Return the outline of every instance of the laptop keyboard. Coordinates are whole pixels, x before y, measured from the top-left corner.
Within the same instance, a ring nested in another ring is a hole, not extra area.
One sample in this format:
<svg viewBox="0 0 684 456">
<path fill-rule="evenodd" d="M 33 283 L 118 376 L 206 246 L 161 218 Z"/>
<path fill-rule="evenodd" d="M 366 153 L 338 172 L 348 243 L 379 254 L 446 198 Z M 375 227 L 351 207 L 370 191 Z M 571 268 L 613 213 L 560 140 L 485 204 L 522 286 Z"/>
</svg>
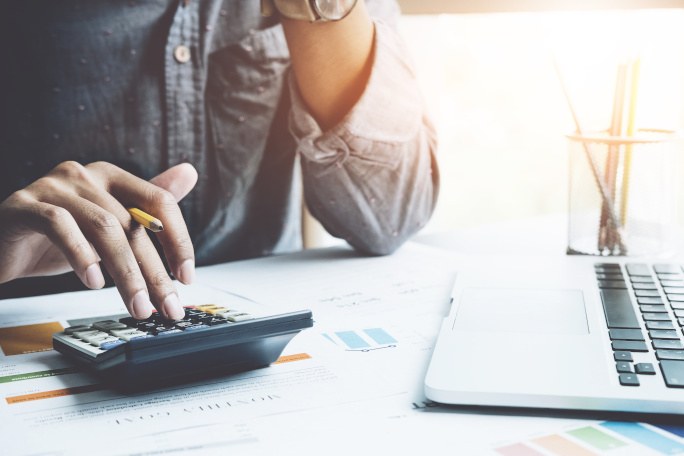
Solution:
<svg viewBox="0 0 684 456">
<path fill-rule="evenodd" d="M 672 264 L 653 264 L 630 263 L 623 265 L 612 263 L 595 263 L 595 270 L 602 301 L 620 384 L 626 386 L 640 386 L 639 377 L 643 375 L 656 375 L 661 374 L 665 385 L 671 388 L 684 388 L 684 271 L 680 265 Z M 650 362 L 637 362 L 642 353 L 654 353 L 657 366 Z"/>
</svg>

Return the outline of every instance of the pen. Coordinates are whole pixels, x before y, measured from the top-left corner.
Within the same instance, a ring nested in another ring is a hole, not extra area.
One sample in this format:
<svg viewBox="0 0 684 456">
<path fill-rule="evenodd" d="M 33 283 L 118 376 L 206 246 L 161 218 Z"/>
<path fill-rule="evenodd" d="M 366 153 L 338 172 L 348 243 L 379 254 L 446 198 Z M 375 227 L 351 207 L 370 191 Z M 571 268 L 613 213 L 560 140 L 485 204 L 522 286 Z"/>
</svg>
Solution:
<svg viewBox="0 0 684 456">
<path fill-rule="evenodd" d="M 153 232 L 158 232 L 163 231 L 163 226 L 162 222 L 158 219 L 143 211 L 137 208 L 129 208 L 128 211 L 134 220 L 149 230 Z"/>
</svg>

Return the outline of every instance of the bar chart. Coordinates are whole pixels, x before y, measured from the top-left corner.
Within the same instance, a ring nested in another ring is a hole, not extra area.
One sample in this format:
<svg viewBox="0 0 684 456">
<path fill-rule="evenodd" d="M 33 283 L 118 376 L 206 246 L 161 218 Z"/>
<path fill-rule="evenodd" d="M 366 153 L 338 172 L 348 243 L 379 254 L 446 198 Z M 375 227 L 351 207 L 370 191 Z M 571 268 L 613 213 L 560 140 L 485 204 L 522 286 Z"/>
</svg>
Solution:
<svg viewBox="0 0 684 456">
<path fill-rule="evenodd" d="M 495 452 L 503 456 L 584 456 L 607 455 L 619 456 L 628 455 L 684 455 L 684 426 L 650 424 L 631 422 L 603 421 L 555 433 L 532 437 L 526 440 L 495 447 Z"/>
<path fill-rule="evenodd" d="M 370 327 L 370 328 L 342 330 L 322 333 L 323 337 L 347 351 L 356 351 L 367 352 L 375 350 L 396 347 L 399 343 L 397 339 L 390 334 L 388 330 L 378 327 Z"/>
</svg>

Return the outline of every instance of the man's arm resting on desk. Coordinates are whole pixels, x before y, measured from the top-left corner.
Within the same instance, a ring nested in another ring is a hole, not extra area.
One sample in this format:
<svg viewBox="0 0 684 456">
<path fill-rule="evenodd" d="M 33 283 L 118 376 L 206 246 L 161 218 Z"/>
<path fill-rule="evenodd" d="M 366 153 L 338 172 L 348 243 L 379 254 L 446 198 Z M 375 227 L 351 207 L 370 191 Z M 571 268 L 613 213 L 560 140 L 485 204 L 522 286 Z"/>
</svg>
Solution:
<svg viewBox="0 0 684 456">
<path fill-rule="evenodd" d="M 399 11 L 394 2 L 368 2 L 380 20 L 373 22 L 363 1 L 359 1 L 354 10 L 341 21 L 328 23 L 282 20 L 292 59 L 293 73 L 290 83 L 293 105 L 290 124 L 302 157 L 306 201 L 311 212 L 332 235 L 345 239 L 359 250 L 376 254 L 390 253 L 427 222 L 435 205 L 438 185 L 438 172 L 432 154 L 436 146 L 436 135 L 428 119 L 407 54 L 397 33 L 386 21 L 395 22 Z"/>
</svg>

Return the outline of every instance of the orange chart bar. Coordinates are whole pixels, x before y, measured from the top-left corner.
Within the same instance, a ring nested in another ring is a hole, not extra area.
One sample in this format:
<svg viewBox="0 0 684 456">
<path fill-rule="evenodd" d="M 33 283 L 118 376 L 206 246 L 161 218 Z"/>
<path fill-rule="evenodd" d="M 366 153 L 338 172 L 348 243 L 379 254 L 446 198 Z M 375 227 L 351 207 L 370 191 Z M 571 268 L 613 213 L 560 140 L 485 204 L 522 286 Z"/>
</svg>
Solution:
<svg viewBox="0 0 684 456">
<path fill-rule="evenodd" d="M 300 353 L 298 354 L 288 355 L 279 357 L 273 364 L 279 364 L 309 359 L 312 357 L 308 354 L 306 353 Z"/>
<path fill-rule="evenodd" d="M 9 397 L 4 398 L 9 405 L 37 400 L 54 398 L 90 392 L 97 391 L 104 389 L 102 385 L 95 384 L 91 385 L 87 385 L 54 390 Z"/>
<path fill-rule="evenodd" d="M 559 435 L 550 435 L 535 439 L 534 443 L 551 452 L 560 456 L 594 456 L 597 454 Z"/>
</svg>

